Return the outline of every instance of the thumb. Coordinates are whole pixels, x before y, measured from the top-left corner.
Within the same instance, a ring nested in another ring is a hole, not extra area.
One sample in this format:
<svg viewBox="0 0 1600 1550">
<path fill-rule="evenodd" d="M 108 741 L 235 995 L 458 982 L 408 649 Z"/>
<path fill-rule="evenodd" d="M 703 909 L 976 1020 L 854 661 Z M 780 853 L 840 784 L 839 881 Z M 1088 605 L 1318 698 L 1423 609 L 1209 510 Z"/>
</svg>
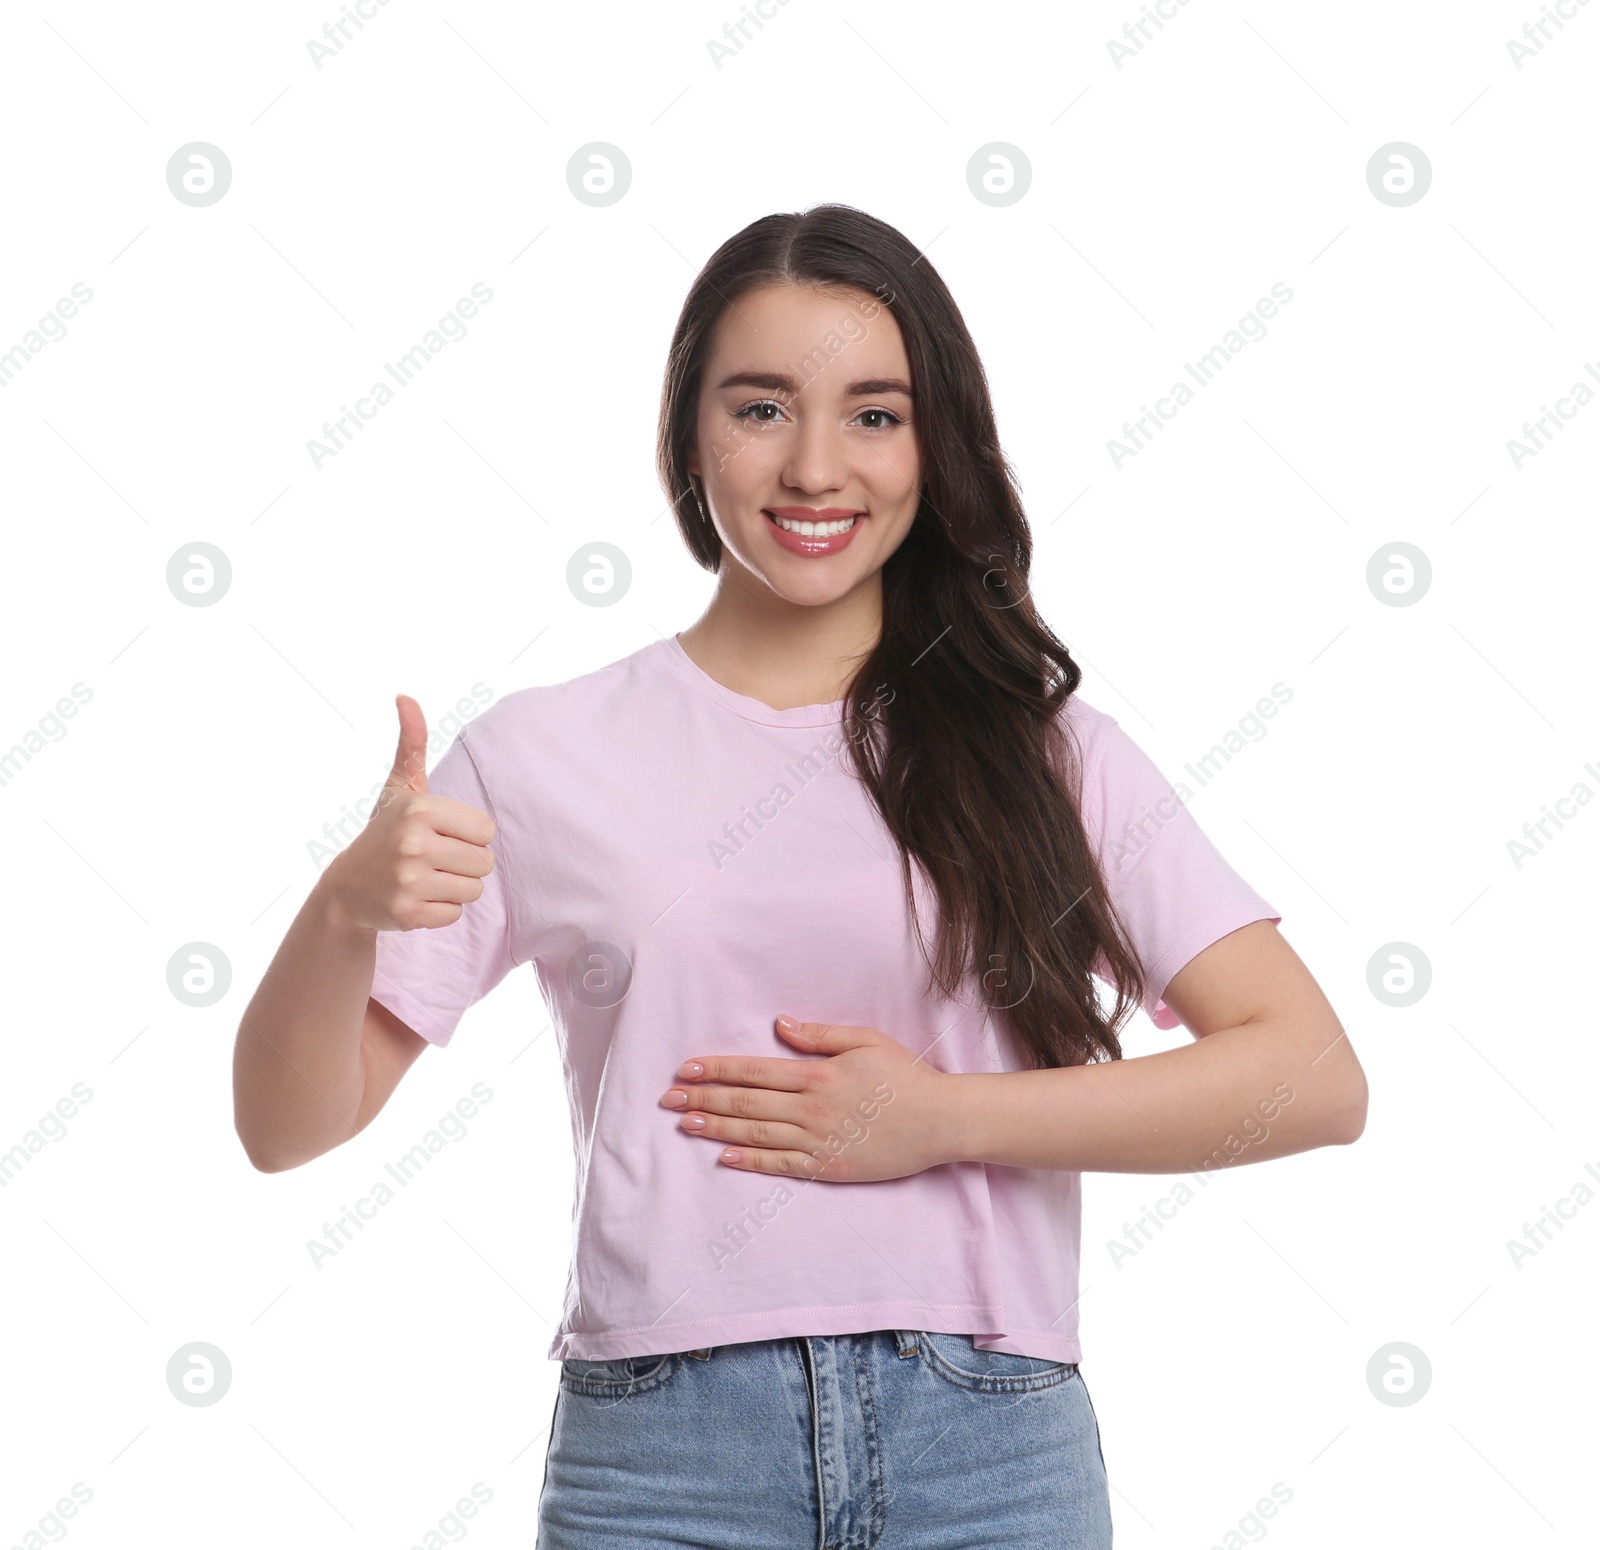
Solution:
<svg viewBox="0 0 1600 1550">
<path fill-rule="evenodd" d="M 400 728 L 397 748 L 393 765 L 385 784 L 389 789 L 408 789 L 419 794 L 427 794 L 426 758 L 426 722 L 418 702 L 405 694 L 397 694 L 396 701 Z"/>
</svg>

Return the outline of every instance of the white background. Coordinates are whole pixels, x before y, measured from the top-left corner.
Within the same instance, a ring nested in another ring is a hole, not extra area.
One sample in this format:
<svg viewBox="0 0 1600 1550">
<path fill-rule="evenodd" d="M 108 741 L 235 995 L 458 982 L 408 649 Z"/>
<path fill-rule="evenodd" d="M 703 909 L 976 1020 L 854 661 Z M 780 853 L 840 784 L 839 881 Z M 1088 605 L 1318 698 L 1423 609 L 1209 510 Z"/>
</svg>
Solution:
<svg viewBox="0 0 1600 1550">
<path fill-rule="evenodd" d="M 1114 715 L 1176 781 L 1280 682 L 1293 698 L 1191 806 L 1226 856 L 1269 899 L 1343 1018 L 1372 1083 L 1368 1128 L 1358 1144 L 1227 1171 L 1119 1269 L 1105 1245 L 1176 1178 L 1086 1177 L 1082 1334 L 1121 1546 L 1589 1543 L 1597 1202 L 1518 1268 L 1506 1244 L 1600 1164 L 1590 960 L 1598 815 L 1589 802 L 1519 867 L 1507 843 L 1579 784 L 1600 790 L 1591 629 L 1596 406 L 1518 468 L 1506 444 L 1600 362 L 1593 205 L 1600 4 L 1581 8 L 1519 71 L 1508 50 L 1535 5 L 1184 6 L 1118 69 L 1106 43 L 1140 12 L 1135 2 L 932 11 L 791 2 L 718 69 L 707 47 L 738 5 L 385 5 L 319 70 L 306 46 L 339 11 L 329 4 L 8 7 L 1 19 L 4 242 L 0 351 L 12 350 L 77 281 L 94 297 L 0 389 L 6 579 L 0 750 L 21 742 L 79 682 L 93 697 L 2 784 L 9 967 L 0 1149 L 24 1148 L 0 1192 L 6 1288 L 1 1544 L 19 1543 L 80 1480 L 93 1500 L 46 1536 L 90 1544 L 415 1545 L 480 1481 L 494 1493 L 465 1536 L 477 1545 L 530 1545 L 558 1368 L 545 1358 L 568 1267 L 572 1163 L 562 1069 L 533 974 L 517 973 L 418 1065 L 365 1134 L 298 1171 L 256 1174 L 232 1131 L 231 1055 L 240 1013 L 316 874 L 309 844 L 388 771 L 401 689 L 434 723 L 479 680 L 495 695 L 588 672 L 696 619 L 711 589 L 664 512 L 652 456 L 665 349 L 688 283 L 715 246 L 758 215 L 841 199 L 898 225 L 946 278 L 980 346 L 1035 531 L 1035 596 L 1085 667 L 1084 698 Z M 480 280 L 495 294 L 457 341 L 320 470 L 306 444 Z M 306 1246 L 480 1080 L 494 1093 L 465 1134 L 320 1270 Z M 1117 468 L 1106 444 L 1278 283 L 1294 298 L 1150 446 Z M 630 557 L 633 585 L 613 607 L 585 607 L 566 586 L 568 559 L 599 539 Z M 168 192 L 167 160 L 191 140 L 220 146 L 233 168 L 225 198 L 193 208 Z M 198 540 L 227 554 L 233 583 L 213 607 L 184 607 L 166 586 L 168 559 Z M 596 139 L 626 152 L 632 187 L 605 209 L 568 192 L 571 154 Z M 166 1364 L 195 1340 L 227 1354 L 232 1387 L 208 1408 L 173 1399 Z M 1432 163 L 1426 197 L 1395 208 L 1369 191 L 1368 158 L 1399 139 Z M 196 940 L 226 955 L 232 988 L 203 1009 L 168 990 L 168 959 Z M 968 191 L 968 160 L 994 140 L 1024 152 L 1032 184 L 1003 208 Z M 1373 1397 L 1368 1362 L 1396 1341 L 1427 1354 L 1432 1387 L 1403 1408 Z M 1368 563 L 1401 542 L 1430 561 L 1427 594 L 1395 607 L 1368 587 Z M 1428 994 L 1397 1008 L 1369 988 L 1374 955 L 1398 942 L 1432 966 Z M 29 1134 L 81 1082 L 93 1095 L 34 1153 Z M 1279 1481 L 1293 1496 L 1269 1523 L 1246 1516 Z M 1138 1019 L 1128 1054 L 1181 1042 Z"/>
</svg>

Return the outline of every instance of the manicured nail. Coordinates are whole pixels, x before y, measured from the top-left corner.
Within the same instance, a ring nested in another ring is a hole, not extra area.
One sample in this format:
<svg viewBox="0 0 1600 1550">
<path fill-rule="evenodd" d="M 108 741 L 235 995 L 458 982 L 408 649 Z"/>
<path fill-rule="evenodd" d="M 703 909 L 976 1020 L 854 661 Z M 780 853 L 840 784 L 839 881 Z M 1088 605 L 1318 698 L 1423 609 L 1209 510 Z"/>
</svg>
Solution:
<svg viewBox="0 0 1600 1550">
<path fill-rule="evenodd" d="M 676 1074 L 685 1079 L 698 1079 L 704 1075 L 704 1067 L 700 1062 L 690 1060 L 681 1065 Z"/>
<path fill-rule="evenodd" d="M 726 1149 L 719 1155 L 722 1162 L 732 1164 L 739 1163 L 741 1155 L 737 1149 Z"/>
<path fill-rule="evenodd" d="M 798 1031 L 800 1025 L 796 1020 L 785 1015 L 780 1015 L 777 1019 L 777 1027 L 785 1033 L 794 1033 Z"/>
<path fill-rule="evenodd" d="M 698 1114 L 691 1114 L 684 1117 L 683 1124 L 688 1129 L 700 1130 L 705 1127 L 706 1119 L 704 1115 Z"/>
<path fill-rule="evenodd" d="M 688 1102 L 688 1095 L 680 1089 L 674 1088 L 665 1093 L 661 1101 L 664 1106 L 673 1109 L 680 1109 L 686 1107 Z"/>
</svg>

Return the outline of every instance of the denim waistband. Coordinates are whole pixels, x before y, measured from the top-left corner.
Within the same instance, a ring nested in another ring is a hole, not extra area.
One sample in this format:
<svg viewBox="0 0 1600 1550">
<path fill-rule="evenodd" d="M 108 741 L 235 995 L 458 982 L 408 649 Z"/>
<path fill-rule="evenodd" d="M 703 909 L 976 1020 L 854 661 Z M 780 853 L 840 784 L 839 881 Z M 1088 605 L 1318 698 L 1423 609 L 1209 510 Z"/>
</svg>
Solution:
<svg viewBox="0 0 1600 1550">
<path fill-rule="evenodd" d="M 896 1343 L 896 1355 L 902 1358 L 907 1358 L 917 1355 L 917 1332 L 913 1330 L 882 1331 L 894 1335 Z M 690 1350 L 685 1354 L 703 1360 L 709 1360 L 715 1351 L 724 1348 L 717 1346 L 708 1346 Z M 849 1334 L 843 1335 L 821 1336 L 807 1337 L 816 1340 L 827 1340 L 834 1341 L 852 1338 Z"/>
</svg>

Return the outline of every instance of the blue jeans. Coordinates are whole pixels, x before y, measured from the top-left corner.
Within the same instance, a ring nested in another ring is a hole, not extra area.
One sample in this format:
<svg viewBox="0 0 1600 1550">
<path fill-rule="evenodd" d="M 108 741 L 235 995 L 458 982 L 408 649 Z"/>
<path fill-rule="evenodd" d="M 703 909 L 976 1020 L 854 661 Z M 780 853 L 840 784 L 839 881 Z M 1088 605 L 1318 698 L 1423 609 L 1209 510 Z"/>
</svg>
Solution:
<svg viewBox="0 0 1600 1550">
<path fill-rule="evenodd" d="M 1108 1489 L 1096 1415 L 1077 1365 L 978 1349 L 968 1336 L 914 1331 L 774 1339 L 659 1355 L 563 1362 L 540 1499 L 537 1550 L 633 1550 L 669 1546 L 740 1550 L 1105 1550 L 1113 1544 Z"/>
</svg>

